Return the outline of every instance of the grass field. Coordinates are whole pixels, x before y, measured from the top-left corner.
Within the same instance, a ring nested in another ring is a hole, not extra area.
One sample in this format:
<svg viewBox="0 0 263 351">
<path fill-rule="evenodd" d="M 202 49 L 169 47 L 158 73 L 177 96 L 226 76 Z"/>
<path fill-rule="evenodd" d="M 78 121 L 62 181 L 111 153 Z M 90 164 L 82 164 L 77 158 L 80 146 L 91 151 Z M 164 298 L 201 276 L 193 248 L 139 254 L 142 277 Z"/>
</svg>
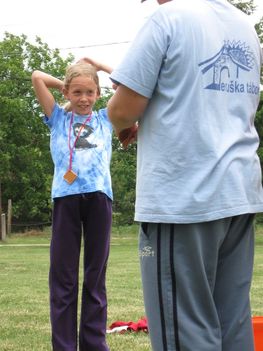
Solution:
<svg viewBox="0 0 263 351">
<path fill-rule="evenodd" d="M 0 242 L 0 351 L 50 351 L 50 334 L 48 288 L 47 280 L 49 264 L 49 251 L 50 231 L 48 229 L 41 233 L 31 232 L 21 235 L 13 235 L 7 238 L 5 243 Z M 138 321 L 144 314 L 137 248 L 137 226 L 114 229 L 112 234 L 111 247 L 107 275 L 108 306 L 108 325 L 117 320 L 130 321 Z M 253 282 L 251 292 L 252 311 L 253 315 L 263 315 L 263 226 L 258 226 L 256 238 L 255 266 Z M 111 351 L 149 351 L 150 347 L 148 335 L 141 332 L 139 333 L 111 334 L 107 336 Z"/>
</svg>

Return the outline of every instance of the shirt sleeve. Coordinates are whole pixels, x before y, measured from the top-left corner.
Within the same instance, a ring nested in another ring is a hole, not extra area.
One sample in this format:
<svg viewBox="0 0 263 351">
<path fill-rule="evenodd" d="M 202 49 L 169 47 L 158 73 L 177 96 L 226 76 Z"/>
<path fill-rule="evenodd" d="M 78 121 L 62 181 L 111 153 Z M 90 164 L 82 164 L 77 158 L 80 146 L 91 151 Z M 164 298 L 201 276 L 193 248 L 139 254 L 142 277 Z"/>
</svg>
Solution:
<svg viewBox="0 0 263 351">
<path fill-rule="evenodd" d="M 115 83 L 124 85 L 142 95 L 150 99 L 152 95 L 158 80 L 159 73 L 169 44 L 169 36 L 165 27 L 165 19 L 162 11 L 156 11 L 140 30 L 134 40 L 122 62 L 117 69 L 114 70 L 111 75 L 111 80 Z"/>
<path fill-rule="evenodd" d="M 54 106 L 52 113 L 50 117 L 47 117 L 46 114 L 43 118 L 43 122 L 48 126 L 50 130 L 53 129 L 53 128 L 56 123 L 59 117 L 60 119 L 61 117 L 61 112 L 62 108 L 56 103 Z"/>
</svg>

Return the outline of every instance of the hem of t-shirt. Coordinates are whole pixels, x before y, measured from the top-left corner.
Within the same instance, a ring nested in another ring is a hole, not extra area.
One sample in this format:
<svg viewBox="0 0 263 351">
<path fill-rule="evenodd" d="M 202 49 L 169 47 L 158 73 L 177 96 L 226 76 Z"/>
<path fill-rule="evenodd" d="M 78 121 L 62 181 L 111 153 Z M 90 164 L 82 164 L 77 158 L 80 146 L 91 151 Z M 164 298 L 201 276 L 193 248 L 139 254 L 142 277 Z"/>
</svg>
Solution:
<svg viewBox="0 0 263 351">
<path fill-rule="evenodd" d="M 199 213 L 191 214 L 171 214 L 149 213 L 141 213 L 136 210 L 134 220 L 138 222 L 163 223 L 182 223 L 180 224 L 194 223 L 207 222 L 220 219 L 225 218 L 231 217 L 244 214 L 253 214 L 263 212 L 263 204 L 257 204 L 259 205 L 241 206 L 236 208 L 220 210 L 215 211 L 206 213 L 198 214 Z"/>
<path fill-rule="evenodd" d="M 103 190 L 97 190 L 99 189 L 93 190 L 95 189 L 91 189 L 89 190 L 85 190 L 78 192 L 68 192 L 57 194 L 52 195 L 52 199 L 54 202 L 54 199 L 58 198 L 67 197 L 65 196 L 79 195 L 87 193 L 100 192 L 105 194 L 109 199 L 113 201 L 113 197 L 112 193 L 109 193 Z"/>
</svg>

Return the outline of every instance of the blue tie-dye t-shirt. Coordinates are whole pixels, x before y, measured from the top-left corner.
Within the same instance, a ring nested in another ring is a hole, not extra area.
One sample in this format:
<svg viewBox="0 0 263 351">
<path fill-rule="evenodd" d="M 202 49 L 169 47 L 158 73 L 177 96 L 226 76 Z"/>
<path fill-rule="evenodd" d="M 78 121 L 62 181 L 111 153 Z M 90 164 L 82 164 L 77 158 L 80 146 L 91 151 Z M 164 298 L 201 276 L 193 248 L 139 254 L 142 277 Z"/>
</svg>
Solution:
<svg viewBox="0 0 263 351">
<path fill-rule="evenodd" d="M 104 193 L 112 200 L 112 192 L 110 170 L 110 164 L 112 148 L 112 126 L 108 118 L 106 109 L 102 109 L 97 112 L 93 112 L 90 120 L 84 126 L 79 135 L 79 131 L 88 116 L 81 116 L 74 113 L 72 125 L 71 126 L 72 112 L 66 112 L 65 109 L 56 104 L 50 118 L 44 117 L 44 123 L 50 128 L 50 144 L 51 154 L 54 165 L 54 174 L 52 188 L 52 199 L 64 196 L 99 191 Z M 63 178 L 69 167 L 70 156 L 69 143 L 69 134 L 70 136 L 70 147 L 72 148 L 78 134 L 79 136 L 74 147 L 72 157 L 72 170 L 77 174 L 77 178 L 70 184 Z"/>
</svg>

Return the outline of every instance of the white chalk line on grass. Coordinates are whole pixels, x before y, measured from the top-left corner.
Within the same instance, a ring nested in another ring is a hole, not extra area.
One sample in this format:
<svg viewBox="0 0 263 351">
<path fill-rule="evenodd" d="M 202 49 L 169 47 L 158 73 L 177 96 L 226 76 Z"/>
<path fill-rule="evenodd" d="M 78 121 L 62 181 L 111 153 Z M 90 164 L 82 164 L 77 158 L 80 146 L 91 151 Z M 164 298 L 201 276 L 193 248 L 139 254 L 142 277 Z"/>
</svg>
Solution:
<svg viewBox="0 0 263 351">
<path fill-rule="evenodd" d="M 48 247 L 51 245 L 49 244 L 0 244 L 0 247 Z"/>
<path fill-rule="evenodd" d="M 0 247 L 50 247 L 50 244 L 0 244 Z M 119 246 L 122 244 L 112 243 L 111 246 Z"/>
</svg>

